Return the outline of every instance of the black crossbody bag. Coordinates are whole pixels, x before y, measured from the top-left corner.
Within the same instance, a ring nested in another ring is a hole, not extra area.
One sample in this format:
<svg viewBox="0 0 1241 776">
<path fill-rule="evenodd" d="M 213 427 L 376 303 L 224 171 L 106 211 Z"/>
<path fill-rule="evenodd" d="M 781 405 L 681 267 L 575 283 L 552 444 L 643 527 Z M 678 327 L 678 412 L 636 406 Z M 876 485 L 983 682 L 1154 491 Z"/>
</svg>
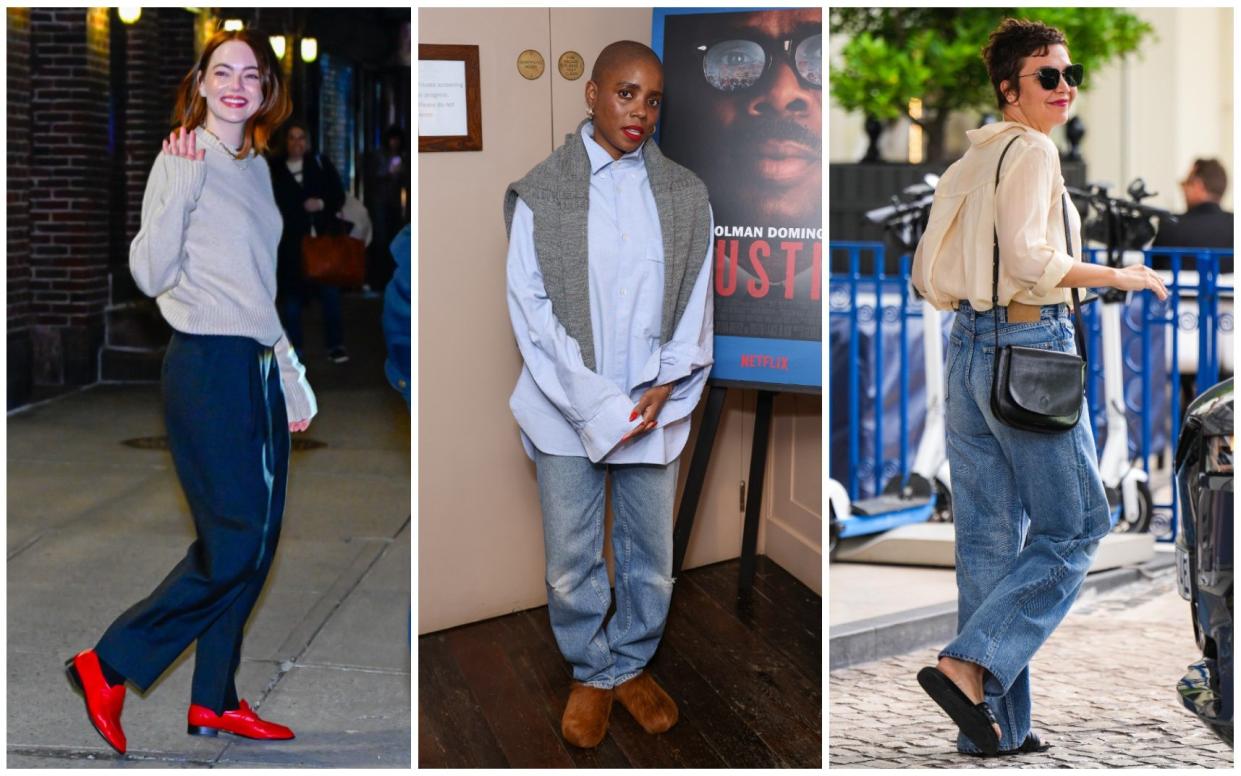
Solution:
<svg viewBox="0 0 1241 776">
<path fill-rule="evenodd" d="M 1077 288 L 1072 288 L 1078 354 L 1021 346 L 1006 346 L 1001 349 L 998 344 L 998 282 L 1000 255 L 996 228 L 993 222 L 993 280 L 992 309 L 996 310 L 995 355 L 990 404 L 993 415 L 1006 425 L 1023 430 L 1041 433 L 1056 433 L 1068 431 L 1075 427 L 1080 417 L 1083 399 L 1086 367 L 1084 333 Z M 1067 209 L 1069 205 L 1066 194 L 1062 202 L 1067 251 L 1072 257 L 1072 243 Z M 1003 150 L 996 172 L 996 197 L 1003 159 L 1016 137 Z"/>
</svg>

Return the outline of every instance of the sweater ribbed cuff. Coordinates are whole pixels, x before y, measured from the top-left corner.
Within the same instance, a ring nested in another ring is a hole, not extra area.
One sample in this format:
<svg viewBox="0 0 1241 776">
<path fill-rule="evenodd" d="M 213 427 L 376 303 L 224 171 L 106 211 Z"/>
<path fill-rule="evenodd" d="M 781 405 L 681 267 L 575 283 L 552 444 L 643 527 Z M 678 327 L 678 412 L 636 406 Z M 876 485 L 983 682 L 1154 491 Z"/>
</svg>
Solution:
<svg viewBox="0 0 1241 776">
<path fill-rule="evenodd" d="M 161 153 L 164 159 L 168 173 L 168 185 L 171 197 L 185 203 L 188 210 L 196 203 L 202 191 L 206 177 L 206 161 L 191 160 L 184 157 Z"/>
</svg>

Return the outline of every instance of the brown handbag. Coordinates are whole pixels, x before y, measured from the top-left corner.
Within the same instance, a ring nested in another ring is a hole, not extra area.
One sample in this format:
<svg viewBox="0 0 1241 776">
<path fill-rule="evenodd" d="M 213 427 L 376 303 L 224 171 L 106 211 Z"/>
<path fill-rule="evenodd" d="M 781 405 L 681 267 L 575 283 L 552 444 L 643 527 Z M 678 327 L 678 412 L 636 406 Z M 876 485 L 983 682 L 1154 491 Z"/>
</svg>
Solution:
<svg viewBox="0 0 1241 776">
<path fill-rule="evenodd" d="M 340 287 L 361 287 L 365 279 L 365 245 L 362 241 L 344 234 L 335 235 L 303 236 L 301 246 L 303 268 L 306 279 L 317 283 Z"/>
</svg>

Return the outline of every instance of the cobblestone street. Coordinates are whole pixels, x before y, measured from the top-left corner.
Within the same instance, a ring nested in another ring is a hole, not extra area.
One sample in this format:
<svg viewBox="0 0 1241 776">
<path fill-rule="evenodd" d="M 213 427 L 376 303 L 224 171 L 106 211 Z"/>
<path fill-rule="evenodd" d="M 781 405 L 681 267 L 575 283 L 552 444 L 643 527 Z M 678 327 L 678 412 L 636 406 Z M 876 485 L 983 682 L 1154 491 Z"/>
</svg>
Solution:
<svg viewBox="0 0 1241 776">
<path fill-rule="evenodd" d="M 1033 726 L 1053 747 L 1045 753 L 980 759 L 955 752 L 956 727 L 919 686 L 914 675 L 921 666 L 934 665 L 938 646 L 830 673 L 829 768 L 1087 767 L 1232 767 L 1233 751 L 1180 704 L 1175 685 L 1190 664 L 1201 657 L 1193 638 L 1188 604 L 1177 595 L 1174 569 L 1149 579 L 1098 595 L 1084 594 L 1059 628 L 1032 661 Z"/>
</svg>

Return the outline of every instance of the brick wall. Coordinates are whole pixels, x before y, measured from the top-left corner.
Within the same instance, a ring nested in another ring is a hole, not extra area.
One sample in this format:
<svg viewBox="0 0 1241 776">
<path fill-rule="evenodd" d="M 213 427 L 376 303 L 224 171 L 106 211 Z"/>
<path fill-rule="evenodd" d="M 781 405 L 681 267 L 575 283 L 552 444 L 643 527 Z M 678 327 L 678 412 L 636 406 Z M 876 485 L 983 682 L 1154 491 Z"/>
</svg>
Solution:
<svg viewBox="0 0 1241 776">
<path fill-rule="evenodd" d="M 140 227 L 141 202 L 150 168 L 170 125 L 175 88 L 195 60 L 195 15 L 179 8 L 146 8 L 137 24 L 120 27 L 108 9 L 14 9 L 7 9 L 7 165 L 8 171 L 7 296 L 9 408 L 22 405 L 43 386 L 83 385 L 97 381 L 108 301 L 110 270 L 132 291 L 127 265 L 128 245 Z"/>
<path fill-rule="evenodd" d="M 125 256 L 130 242 L 140 229 L 141 206 L 147 180 L 162 141 L 173 128 L 172 113 L 177 85 L 197 60 L 194 45 L 194 16 L 180 8 L 144 8 L 141 18 L 125 29 L 127 53 L 125 65 L 126 92 L 125 163 L 124 169 L 126 198 L 125 217 Z"/>
<path fill-rule="evenodd" d="M 175 92 L 182 79 L 197 60 L 200 47 L 195 37 L 196 22 L 203 17 L 188 12 L 180 8 L 148 9 L 156 14 L 159 21 L 159 70 L 160 98 L 163 102 L 162 110 L 165 123 L 171 131 Z"/>
<path fill-rule="evenodd" d="M 31 302 L 35 384 L 76 385 L 95 381 L 97 352 L 102 336 L 109 246 L 110 160 L 108 156 L 110 47 L 107 9 L 31 9 L 31 81 L 30 230 Z"/>
<path fill-rule="evenodd" d="M 27 401 L 31 390 L 31 348 L 29 194 L 30 126 L 30 10 L 10 7 L 7 11 L 7 226 L 6 242 L 7 260 L 7 368 L 8 408 L 19 406 Z"/>
</svg>

